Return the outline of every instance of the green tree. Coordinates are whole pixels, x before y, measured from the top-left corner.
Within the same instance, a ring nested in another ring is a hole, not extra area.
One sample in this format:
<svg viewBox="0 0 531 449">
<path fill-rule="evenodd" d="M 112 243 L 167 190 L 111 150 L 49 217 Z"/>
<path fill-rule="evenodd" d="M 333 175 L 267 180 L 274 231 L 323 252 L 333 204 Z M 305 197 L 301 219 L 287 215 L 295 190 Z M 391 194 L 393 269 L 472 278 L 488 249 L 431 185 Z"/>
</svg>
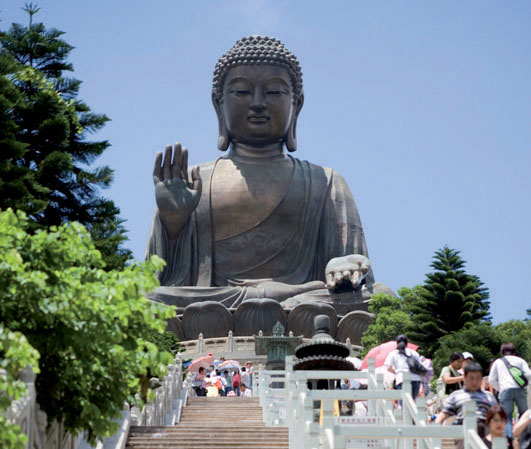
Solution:
<svg viewBox="0 0 531 449">
<path fill-rule="evenodd" d="M 8 137 L 2 139 L 2 162 L 0 166 L 0 178 L 11 180 L 4 186 L 0 185 L 3 194 L 0 198 L 0 208 L 15 207 L 26 212 L 32 220 L 30 226 L 34 230 L 77 220 L 88 228 L 104 256 L 108 269 L 122 268 L 130 257 L 131 252 L 120 247 L 126 238 L 122 220 L 118 216 L 119 211 L 112 201 L 102 198 L 99 191 L 109 186 L 112 180 L 112 170 L 106 166 L 95 168 L 88 168 L 109 146 L 108 141 L 88 141 L 88 137 L 102 128 L 109 119 L 105 115 L 92 112 L 88 105 L 77 97 L 81 82 L 64 74 L 74 70 L 68 58 L 73 47 L 60 38 L 64 33 L 55 29 L 48 29 L 41 23 L 33 23 L 33 17 L 40 9 L 29 3 L 25 9 L 29 16 L 29 25 L 13 24 L 9 31 L 0 33 L 1 57 L 6 61 L 2 65 L 2 84 L 8 88 L 8 93 L 3 95 L 5 106 L 3 111 L 9 124 Z"/>
<path fill-rule="evenodd" d="M 138 391 L 140 379 L 152 375 L 162 376 L 173 355 L 161 350 L 153 343 L 154 335 L 162 335 L 168 318 L 175 315 L 174 309 L 146 300 L 144 293 L 152 290 L 158 283 L 155 272 L 163 267 L 163 261 L 155 257 L 142 264 L 133 264 L 122 271 L 112 270 L 105 272 L 102 257 L 85 228 L 74 222 L 31 234 L 27 232 L 28 220 L 22 212 L 9 210 L 0 214 L 0 324 L 8 325 L 11 330 L 23 333 L 29 342 L 40 354 L 40 373 L 36 378 L 37 401 L 50 419 L 63 422 L 66 429 L 74 433 L 87 430 L 91 442 L 116 430 L 117 426 L 112 420 L 121 413 L 125 401 L 132 398 L 131 391 Z"/>
<path fill-rule="evenodd" d="M 499 349 L 503 339 L 497 329 L 488 323 L 481 323 L 479 324 L 473 324 L 445 336 L 439 340 L 439 346 L 433 357 L 433 361 L 435 372 L 439 373 L 442 368 L 449 363 L 449 359 L 452 352 L 457 351 L 461 352 L 468 351 L 472 353 L 474 357 L 482 366 L 485 374 L 488 373 L 490 362 L 498 357 Z"/>
<path fill-rule="evenodd" d="M 525 359 L 526 361 L 531 362 L 531 321 L 529 320 L 522 321 L 518 320 L 510 320 L 496 326 L 496 330 L 499 334 L 500 338 L 503 342 L 512 342 L 516 348 L 517 355 Z"/>
<path fill-rule="evenodd" d="M 17 64 L 9 54 L 0 53 L 0 203 L 3 208 L 11 207 L 15 209 L 23 209 L 31 214 L 42 210 L 48 202 L 39 198 L 48 190 L 40 186 L 35 180 L 34 173 L 29 168 L 17 163 L 25 154 L 27 145 L 17 140 L 18 127 L 13 117 L 13 112 L 23 100 L 23 94 L 7 76 L 17 71 Z"/>
<path fill-rule="evenodd" d="M 410 335 L 411 339 L 419 343 L 422 350 L 429 357 L 433 356 L 439 347 L 439 339 L 445 336 L 461 330 L 467 326 L 474 325 L 485 322 L 490 318 L 489 311 L 489 293 L 477 276 L 467 274 L 464 269 L 465 261 L 459 256 L 460 252 L 446 247 L 436 252 L 431 266 L 435 271 L 426 275 L 426 280 L 422 289 L 418 290 L 416 299 L 411 300 L 411 312 L 414 325 Z"/>
<path fill-rule="evenodd" d="M 413 324 L 408 309 L 408 302 L 402 298 L 397 298 L 384 294 L 378 294 L 373 296 L 369 304 L 369 312 L 375 314 L 375 321 L 370 325 L 363 335 L 362 340 L 362 344 L 364 347 L 363 356 L 372 348 L 378 345 L 394 339 L 400 334 L 408 334 Z"/>
<path fill-rule="evenodd" d="M 6 417 L 4 413 L 9 407 L 13 401 L 21 398 L 26 392 L 25 384 L 19 379 L 19 375 L 24 368 L 33 369 L 34 372 L 38 372 L 38 360 L 39 354 L 27 341 L 25 337 L 19 332 L 14 332 L 0 324 L 0 370 L 3 370 L 0 374 L 0 447 L 12 449 L 22 449 L 26 447 L 27 437 L 23 433 L 19 426 L 7 421 Z"/>
</svg>

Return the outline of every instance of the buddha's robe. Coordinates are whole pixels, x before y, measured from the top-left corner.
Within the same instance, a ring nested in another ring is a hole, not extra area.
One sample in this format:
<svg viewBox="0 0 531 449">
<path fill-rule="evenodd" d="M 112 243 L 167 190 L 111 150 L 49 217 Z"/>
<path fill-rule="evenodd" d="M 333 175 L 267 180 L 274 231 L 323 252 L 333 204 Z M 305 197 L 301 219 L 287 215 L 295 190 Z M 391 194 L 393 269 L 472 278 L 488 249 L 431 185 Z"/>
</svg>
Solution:
<svg viewBox="0 0 531 449">
<path fill-rule="evenodd" d="M 174 241 L 169 239 L 156 210 L 154 217 L 145 256 L 157 255 L 165 260 L 167 265 L 159 275 L 161 286 L 150 296 L 154 299 L 181 307 L 197 301 L 216 300 L 232 308 L 244 300 L 255 297 L 272 297 L 280 301 L 303 292 L 323 288 L 323 283 L 301 289 L 300 285 L 313 281 L 325 281 L 325 267 L 331 258 L 353 254 L 361 254 L 368 257 L 364 235 L 356 205 L 349 189 L 343 178 L 333 170 L 290 157 L 293 164 L 292 178 L 284 195 L 274 209 L 257 223 L 242 232 L 216 241 L 213 232 L 211 194 L 213 187 L 213 177 L 218 161 L 203 164 L 200 169 L 203 186 L 199 204 L 180 234 Z M 271 282 L 285 284 L 281 294 L 275 294 L 276 290 Z M 369 287 L 374 281 L 370 271 L 365 281 Z"/>
</svg>

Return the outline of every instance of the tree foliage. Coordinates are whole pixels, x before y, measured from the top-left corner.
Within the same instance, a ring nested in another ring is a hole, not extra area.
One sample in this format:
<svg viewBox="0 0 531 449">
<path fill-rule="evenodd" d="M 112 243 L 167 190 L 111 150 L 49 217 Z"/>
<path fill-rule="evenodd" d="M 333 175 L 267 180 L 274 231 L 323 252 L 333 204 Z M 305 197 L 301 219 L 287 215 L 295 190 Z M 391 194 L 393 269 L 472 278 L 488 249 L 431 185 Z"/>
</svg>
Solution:
<svg viewBox="0 0 531 449">
<path fill-rule="evenodd" d="M 364 347 L 363 354 L 365 354 L 372 348 L 378 345 L 394 339 L 400 334 L 408 334 L 413 324 L 409 313 L 407 300 L 403 298 L 397 298 L 384 294 L 378 294 L 373 297 L 369 303 L 369 312 L 375 314 L 375 320 L 368 328 L 363 335 L 362 340 L 362 344 Z"/>
<path fill-rule="evenodd" d="M 526 361 L 531 362 L 531 320 L 526 320 L 522 321 L 518 320 L 510 320 L 496 326 L 496 330 L 499 334 L 502 342 L 512 342 L 515 346 L 517 355 L 525 359 Z"/>
<path fill-rule="evenodd" d="M 8 421 L 5 415 L 6 411 L 11 404 L 12 400 L 20 399 L 26 392 L 25 384 L 18 378 L 21 371 L 26 368 L 38 372 L 38 362 L 39 354 L 27 341 L 23 334 L 19 332 L 14 332 L 0 323 L 0 447 L 14 449 L 24 449 L 27 441 L 27 437 L 18 426 Z"/>
<path fill-rule="evenodd" d="M 87 430 L 91 442 L 116 430 L 116 424 L 111 420 L 122 411 L 124 403 L 139 385 L 140 378 L 148 373 L 161 376 L 172 359 L 171 353 L 159 350 L 153 342 L 153 334 L 163 334 L 167 319 L 174 315 L 174 309 L 148 301 L 143 292 L 151 291 L 158 283 L 155 273 L 163 267 L 163 260 L 154 257 L 142 264 L 134 264 L 121 271 L 105 271 L 102 258 L 84 227 L 77 223 L 64 224 L 58 227 L 51 226 L 49 231 L 39 230 L 33 234 L 27 232 L 29 221 L 22 212 L 9 210 L 0 214 L 0 323 L 8 323 L 11 330 L 23 333 L 29 342 L 40 354 L 40 372 L 36 380 L 37 400 L 50 421 L 54 419 L 64 423 L 66 429 L 74 433 Z"/>
<path fill-rule="evenodd" d="M 495 327 L 490 325 L 490 323 L 481 323 L 479 324 L 474 324 L 440 338 L 439 342 L 439 346 L 433 357 L 435 372 L 438 373 L 446 365 L 448 365 L 451 353 L 455 351 L 461 352 L 466 351 L 471 352 L 476 360 L 482 365 L 485 374 L 488 373 L 490 362 L 498 357 L 500 346 L 502 342 L 502 337 Z"/>
<path fill-rule="evenodd" d="M 436 252 L 431 266 L 435 271 L 426 275 L 426 280 L 422 289 L 419 289 L 417 298 L 411 301 L 411 311 L 413 326 L 410 337 L 414 341 L 418 342 L 424 353 L 428 356 L 433 356 L 439 347 L 439 339 L 469 326 L 479 324 L 490 318 L 489 312 L 488 291 L 478 277 L 464 272 L 465 261 L 460 257 L 460 252 L 446 247 Z"/>
<path fill-rule="evenodd" d="M 68 58 L 73 47 L 62 39 L 63 31 L 48 29 L 41 23 L 33 23 L 32 18 L 39 9 L 30 4 L 25 8 L 30 18 L 30 25 L 13 24 L 8 32 L 0 32 L 0 68 L 1 84 L 0 105 L 2 109 L 0 139 L 1 148 L 0 165 L 0 208 L 12 207 L 26 212 L 31 219 L 30 228 L 34 230 L 77 220 L 89 229 L 109 269 L 121 268 L 130 257 L 130 251 L 121 248 L 121 243 L 126 239 L 118 209 L 113 202 L 102 197 L 99 192 L 110 185 L 113 173 L 109 167 L 88 168 L 110 146 L 106 140 L 88 141 L 89 135 L 101 129 L 109 119 L 103 114 L 94 113 L 86 103 L 77 98 L 81 82 L 64 74 L 74 70 Z"/>
</svg>

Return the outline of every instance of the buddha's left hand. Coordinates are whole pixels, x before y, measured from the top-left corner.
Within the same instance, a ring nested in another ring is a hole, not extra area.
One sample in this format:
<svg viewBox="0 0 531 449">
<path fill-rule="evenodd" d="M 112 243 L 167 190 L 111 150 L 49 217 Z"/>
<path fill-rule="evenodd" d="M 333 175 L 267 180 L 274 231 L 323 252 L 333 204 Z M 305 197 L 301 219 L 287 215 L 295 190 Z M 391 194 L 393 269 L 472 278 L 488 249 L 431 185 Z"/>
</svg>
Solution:
<svg viewBox="0 0 531 449">
<path fill-rule="evenodd" d="M 340 285 L 348 283 L 352 285 L 352 288 L 356 289 L 361 283 L 366 276 L 371 266 L 370 260 L 366 257 L 358 254 L 355 254 L 331 259 L 328 263 L 325 270 L 326 280 L 326 287 L 331 290 L 337 289 Z"/>
</svg>

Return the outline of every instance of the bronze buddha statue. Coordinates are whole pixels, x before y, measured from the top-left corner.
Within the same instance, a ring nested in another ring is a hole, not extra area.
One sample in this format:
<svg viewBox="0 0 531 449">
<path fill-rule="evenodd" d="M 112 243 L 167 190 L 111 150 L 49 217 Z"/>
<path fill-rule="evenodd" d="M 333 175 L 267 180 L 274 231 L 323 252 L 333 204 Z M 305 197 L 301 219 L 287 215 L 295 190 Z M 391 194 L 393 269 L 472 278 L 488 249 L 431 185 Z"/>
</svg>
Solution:
<svg viewBox="0 0 531 449">
<path fill-rule="evenodd" d="M 337 172 L 297 159 L 286 153 L 297 150 L 296 129 L 297 119 L 304 102 L 301 70 L 296 57 L 278 40 L 262 36 L 251 36 L 239 40 L 217 63 L 214 74 L 212 100 L 219 122 L 218 149 L 226 153 L 215 161 L 188 170 L 188 151 L 178 143 L 157 154 L 153 175 L 157 205 L 145 255 L 157 254 L 168 263 L 160 275 L 161 286 L 149 296 L 153 299 L 177 306 L 179 311 L 192 304 L 204 301 L 215 301 L 231 309 L 252 298 L 271 298 L 290 308 L 299 302 L 293 297 L 332 302 L 330 298 L 336 295 L 369 298 L 375 287 L 362 228 L 356 205 L 346 182 Z"/>
</svg>

